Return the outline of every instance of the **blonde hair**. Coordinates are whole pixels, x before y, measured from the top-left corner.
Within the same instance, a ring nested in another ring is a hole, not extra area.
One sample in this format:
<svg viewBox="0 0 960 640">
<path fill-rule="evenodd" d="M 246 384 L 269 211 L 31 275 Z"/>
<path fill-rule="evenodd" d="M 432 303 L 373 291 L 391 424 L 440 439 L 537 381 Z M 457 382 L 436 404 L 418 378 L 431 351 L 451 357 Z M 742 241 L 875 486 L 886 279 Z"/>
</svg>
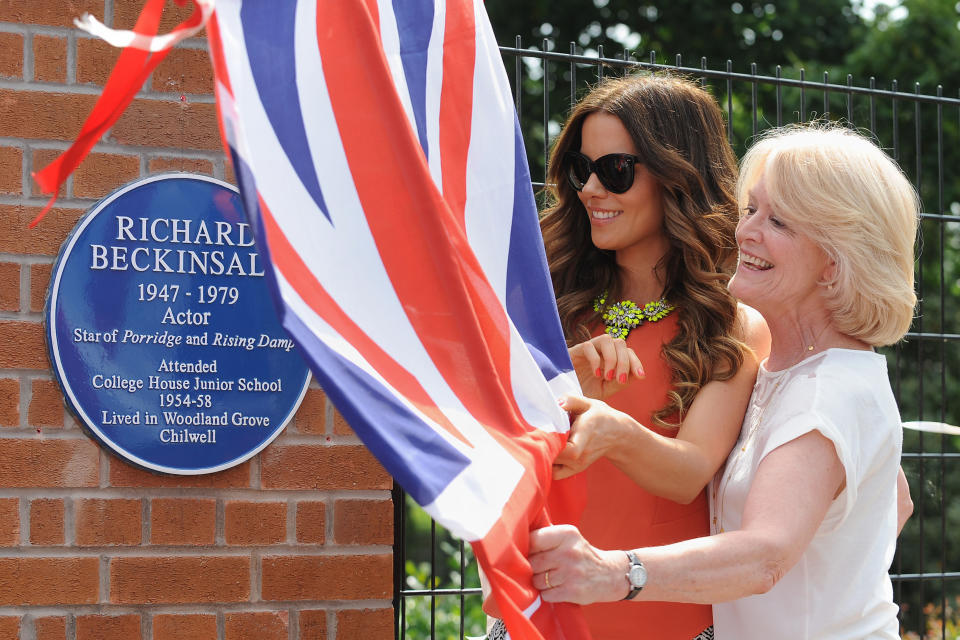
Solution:
<svg viewBox="0 0 960 640">
<path fill-rule="evenodd" d="M 784 222 L 819 245 L 837 265 L 833 277 L 821 290 L 837 330 L 877 347 L 900 341 L 911 325 L 917 298 L 914 292 L 914 243 L 916 238 L 920 205 L 917 193 L 894 161 L 868 138 L 838 124 L 818 123 L 785 127 L 769 131 L 745 154 L 737 187 L 738 202 L 745 207 L 749 190 L 762 176 L 770 204 Z"/>
</svg>

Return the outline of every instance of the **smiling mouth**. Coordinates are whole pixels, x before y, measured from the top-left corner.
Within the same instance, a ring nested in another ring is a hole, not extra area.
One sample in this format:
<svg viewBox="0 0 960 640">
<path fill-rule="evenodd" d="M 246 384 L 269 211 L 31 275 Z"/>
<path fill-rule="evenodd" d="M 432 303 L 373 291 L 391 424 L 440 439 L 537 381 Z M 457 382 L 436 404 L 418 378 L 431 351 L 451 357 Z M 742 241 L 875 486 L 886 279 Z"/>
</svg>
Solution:
<svg viewBox="0 0 960 640">
<path fill-rule="evenodd" d="M 764 271 L 772 268 L 774 265 L 767 261 L 752 255 L 741 252 L 740 255 L 740 264 L 754 270 Z"/>
<path fill-rule="evenodd" d="M 620 210 L 611 211 L 605 210 L 590 210 L 590 215 L 591 219 L 596 220 L 608 220 L 618 216 L 623 212 Z"/>
</svg>

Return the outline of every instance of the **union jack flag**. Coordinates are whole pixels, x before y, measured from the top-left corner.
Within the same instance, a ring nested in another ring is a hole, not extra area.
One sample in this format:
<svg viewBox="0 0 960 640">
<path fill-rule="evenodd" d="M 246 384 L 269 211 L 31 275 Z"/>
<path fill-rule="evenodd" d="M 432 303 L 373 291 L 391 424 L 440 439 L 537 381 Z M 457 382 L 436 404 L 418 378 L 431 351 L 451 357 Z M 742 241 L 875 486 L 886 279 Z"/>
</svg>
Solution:
<svg viewBox="0 0 960 640">
<path fill-rule="evenodd" d="M 196 1 L 206 12 L 222 132 L 285 328 L 297 342 L 323 388 L 366 445 L 407 492 L 441 524 L 470 543 L 491 584 L 496 605 L 514 639 L 587 639 L 576 606 L 544 604 L 532 584 L 526 556 L 528 531 L 549 522 L 543 503 L 551 482 L 551 462 L 565 442 L 568 420 L 555 398 L 580 391 L 565 346 L 549 280 L 524 148 L 499 50 L 480 0 L 302 0 L 298 2 L 219 0 L 211 14 L 210 0 Z"/>
</svg>

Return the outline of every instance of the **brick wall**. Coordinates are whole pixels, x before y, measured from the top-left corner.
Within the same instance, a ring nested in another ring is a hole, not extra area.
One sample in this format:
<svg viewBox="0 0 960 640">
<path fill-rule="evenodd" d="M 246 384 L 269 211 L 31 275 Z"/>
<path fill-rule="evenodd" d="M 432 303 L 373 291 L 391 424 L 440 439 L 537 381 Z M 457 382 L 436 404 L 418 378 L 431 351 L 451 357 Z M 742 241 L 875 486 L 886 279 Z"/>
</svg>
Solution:
<svg viewBox="0 0 960 640">
<path fill-rule="evenodd" d="M 144 0 L 0 0 L 0 640 L 385 640 L 392 637 L 392 529 L 391 482 L 314 383 L 295 419 L 267 449 L 246 463 L 217 474 L 179 477 L 155 475 L 132 467 L 94 444 L 65 409 L 47 357 L 41 315 L 54 259 L 69 230 L 96 200 L 135 178 L 170 170 L 193 171 L 232 181 L 232 171 L 221 150 L 212 95 L 212 74 L 202 37 L 184 43 L 161 64 L 123 116 L 65 186 L 55 209 L 33 230 L 26 227 L 45 202 L 29 177 L 71 142 L 98 95 L 118 53 L 71 27 L 72 18 L 87 11 L 116 28 L 131 28 Z M 162 29 L 167 30 L 187 14 L 169 2 Z"/>
</svg>

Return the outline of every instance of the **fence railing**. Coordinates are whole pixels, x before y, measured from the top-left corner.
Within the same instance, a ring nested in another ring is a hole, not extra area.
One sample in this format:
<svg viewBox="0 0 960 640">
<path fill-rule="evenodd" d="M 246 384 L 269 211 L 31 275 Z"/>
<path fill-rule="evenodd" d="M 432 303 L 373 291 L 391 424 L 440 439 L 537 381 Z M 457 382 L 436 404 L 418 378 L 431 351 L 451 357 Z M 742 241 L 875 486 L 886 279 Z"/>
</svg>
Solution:
<svg viewBox="0 0 960 640">
<path fill-rule="evenodd" d="M 571 43 L 569 54 L 555 51 L 547 40 L 540 49 L 523 49 L 519 37 L 514 47 L 501 47 L 526 143 L 534 189 L 542 187 L 550 146 L 573 103 L 604 75 L 640 72 L 683 74 L 698 81 L 714 95 L 726 115 L 728 137 L 739 157 L 762 129 L 825 117 L 868 132 L 898 161 L 919 192 L 924 206 L 916 265 L 919 304 L 915 321 L 905 341 L 884 351 L 903 420 L 960 424 L 959 409 L 947 400 L 960 395 L 960 181 L 960 97 L 945 97 L 941 88 L 913 85 L 905 92 L 894 79 L 885 88 L 872 77 L 861 87 L 848 74 L 841 85 L 822 72 L 784 72 L 778 65 L 773 76 L 758 74 L 755 63 L 747 73 L 733 70 L 729 61 L 722 70 L 709 68 L 704 58 L 695 66 L 685 66 L 679 56 L 669 65 L 652 54 L 642 62 L 624 51 L 617 57 L 605 57 L 603 50 L 581 52 Z M 916 510 L 901 535 L 891 572 L 904 638 L 960 638 L 960 544 L 949 545 L 960 533 L 960 503 L 947 499 L 960 493 L 960 436 L 905 429 L 903 463 L 911 488 Z M 463 638 L 485 633 L 477 574 L 470 549 L 449 536 L 397 489 L 395 493 L 395 601 L 397 638 Z"/>
</svg>

